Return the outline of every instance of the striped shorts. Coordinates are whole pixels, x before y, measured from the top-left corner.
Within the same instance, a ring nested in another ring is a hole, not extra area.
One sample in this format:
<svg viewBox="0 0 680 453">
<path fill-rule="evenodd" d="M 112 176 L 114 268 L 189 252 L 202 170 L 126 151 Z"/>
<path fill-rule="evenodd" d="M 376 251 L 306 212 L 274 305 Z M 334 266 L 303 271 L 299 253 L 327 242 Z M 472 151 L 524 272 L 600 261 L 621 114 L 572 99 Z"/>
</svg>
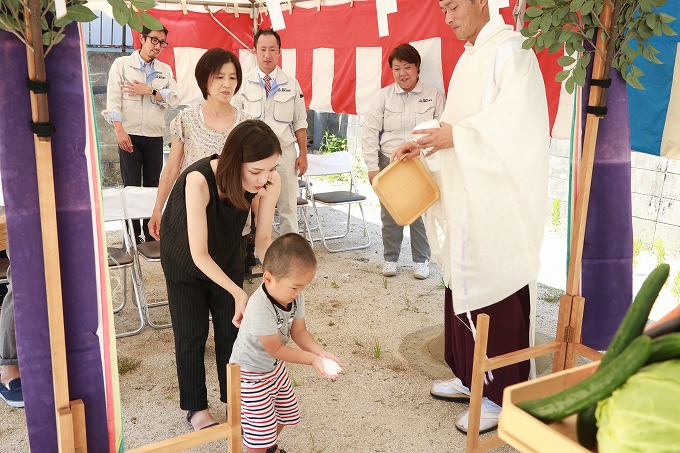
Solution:
<svg viewBox="0 0 680 453">
<path fill-rule="evenodd" d="M 252 372 L 241 370 L 241 419 L 243 434 L 243 443 L 247 448 L 256 449 L 265 449 L 277 444 L 277 425 L 297 425 L 300 421 L 300 414 L 296 395 L 288 376 L 284 362 L 280 362 L 274 370 L 267 373 Z"/>
</svg>

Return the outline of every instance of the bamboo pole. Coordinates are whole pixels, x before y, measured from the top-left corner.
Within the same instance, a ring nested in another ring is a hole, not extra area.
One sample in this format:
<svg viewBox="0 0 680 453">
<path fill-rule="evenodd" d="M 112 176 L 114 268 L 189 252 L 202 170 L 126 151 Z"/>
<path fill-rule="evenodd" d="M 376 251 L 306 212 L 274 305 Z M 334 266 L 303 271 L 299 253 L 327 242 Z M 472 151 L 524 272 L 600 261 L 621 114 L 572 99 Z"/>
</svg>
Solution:
<svg viewBox="0 0 680 453">
<path fill-rule="evenodd" d="M 55 199 L 51 141 L 49 137 L 39 137 L 34 134 L 41 228 L 50 344 L 58 446 L 59 452 L 75 452 L 75 444 L 72 418 L 69 397 L 63 310 Z M 43 48 L 40 0 L 28 0 L 28 7 L 25 12 L 27 43 L 27 59 L 29 79 L 40 82 L 46 82 L 46 73 Z M 33 123 L 49 123 L 48 101 L 46 92 L 38 94 L 30 91 L 32 118 Z"/>
<path fill-rule="evenodd" d="M 593 113 L 587 113 L 583 149 L 579 170 L 579 179 L 571 238 L 570 257 L 565 295 L 561 297 L 556 337 L 564 342 L 562 348 L 555 355 L 553 363 L 553 372 L 575 366 L 577 357 L 574 346 L 580 343 L 583 310 L 585 301 L 580 295 L 583 249 L 593 171 L 600 117 Z M 599 80 L 608 78 L 611 67 L 614 45 L 618 32 L 617 26 L 619 13 L 621 8 L 621 0 L 605 1 L 600 17 L 602 28 L 598 35 L 593 61 L 592 80 Z M 605 107 L 607 90 L 591 83 L 588 106 L 595 107 Z"/>
</svg>

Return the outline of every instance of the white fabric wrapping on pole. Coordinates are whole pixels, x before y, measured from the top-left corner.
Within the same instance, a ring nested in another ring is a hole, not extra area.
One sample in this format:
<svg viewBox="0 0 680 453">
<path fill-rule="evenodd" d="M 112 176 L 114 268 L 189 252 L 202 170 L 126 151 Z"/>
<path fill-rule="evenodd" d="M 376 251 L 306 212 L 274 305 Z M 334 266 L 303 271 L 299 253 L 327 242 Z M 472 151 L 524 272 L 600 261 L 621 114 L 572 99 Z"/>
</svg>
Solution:
<svg viewBox="0 0 680 453">
<path fill-rule="evenodd" d="M 668 108 L 666 116 L 665 125 L 662 136 L 662 140 L 660 152 L 662 157 L 666 157 L 676 159 L 680 159 L 680 127 L 677 126 L 680 124 L 680 58 L 676 58 L 671 91 Z M 677 55 L 680 55 L 680 43 L 678 43 Z"/>
</svg>

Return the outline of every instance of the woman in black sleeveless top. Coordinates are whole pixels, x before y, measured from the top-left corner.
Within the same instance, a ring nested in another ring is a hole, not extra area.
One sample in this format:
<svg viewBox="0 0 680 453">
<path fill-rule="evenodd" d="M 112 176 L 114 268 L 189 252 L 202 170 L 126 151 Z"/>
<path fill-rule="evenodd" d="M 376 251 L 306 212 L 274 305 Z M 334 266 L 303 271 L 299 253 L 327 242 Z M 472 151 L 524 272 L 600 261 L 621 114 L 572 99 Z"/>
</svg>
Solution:
<svg viewBox="0 0 680 453">
<path fill-rule="evenodd" d="M 255 243 L 258 255 L 263 257 L 271 242 L 271 227 L 280 190 L 280 178 L 275 169 L 281 153 L 279 141 L 269 126 L 259 120 L 248 120 L 236 126 L 230 134 L 220 156 L 215 155 L 199 160 L 187 168 L 177 180 L 168 199 L 161 221 L 161 261 L 166 279 L 171 319 L 174 333 L 181 408 L 188 411 L 187 419 L 196 430 L 214 425 L 215 421 L 208 409 L 204 357 L 209 328 L 209 314 L 213 319 L 216 358 L 221 401 L 226 402 L 226 368 L 248 298 L 242 287 L 244 275 L 241 236 L 249 211 L 251 202 L 256 194 L 260 196 Z"/>
</svg>

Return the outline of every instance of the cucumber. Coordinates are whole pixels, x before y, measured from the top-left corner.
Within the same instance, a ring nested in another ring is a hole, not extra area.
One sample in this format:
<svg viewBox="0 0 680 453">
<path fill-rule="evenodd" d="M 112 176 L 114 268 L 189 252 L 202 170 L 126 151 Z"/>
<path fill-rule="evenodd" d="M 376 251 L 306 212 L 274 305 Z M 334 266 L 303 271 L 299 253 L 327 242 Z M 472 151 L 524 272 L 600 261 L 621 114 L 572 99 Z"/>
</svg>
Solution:
<svg viewBox="0 0 680 453">
<path fill-rule="evenodd" d="M 583 410 L 600 400 L 609 396 L 633 374 L 646 363 L 650 353 L 652 339 L 645 336 L 639 336 L 620 354 L 614 359 L 602 370 L 593 374 L 582 381 L 554 395 L 519 403 L 518 406 L 533 416 L 544 422 L 550 422 L 560 420 L 572 414 Z"/>
<path fill-rule="evenodd" d="M 637 337 L 641 335 L 648 320 L 650 311 L 669 275 L 670 266 L 664 263 L 658 266 L 648 275 L 634 299 L 609 346 L 598 367 L 596 374 L 615 358 Z M 579 413 L 577 421 L 577 436 L 580 444 L 587 448 L 592 448 L 596 443 L 596 435 L 597 431 L 595 413 L 595 404 L 593 406 Z"/>
<path fill-rule="evenodd" d="M 670 267 L 668 264 L 664 263 L 655 268 L 644 281 L 627 312 L 599 365 L 598 370 L 605 367 L 608 363 L 621 353 L 635 338 L 641 335 L 648 320 L 650 311 L 669 275 Z"/>
<path fill-rule="evenodd" d="M 577 433 L 577 437 L 579 444 L 591 450 L 597 443 L 597 429 L 595 411 L 596 413 L 597 404 L 592 404 L 585 409 L 579 412 L 577 418 L 577 423 L 576 427 Z"/>
<path fill-rule="evenodd" d="M 680 358 L 680 333 L 671 333 L 652 340 L 650 354 L 646 364 L 649 364 L 676 358 Z"/>
</svg>

